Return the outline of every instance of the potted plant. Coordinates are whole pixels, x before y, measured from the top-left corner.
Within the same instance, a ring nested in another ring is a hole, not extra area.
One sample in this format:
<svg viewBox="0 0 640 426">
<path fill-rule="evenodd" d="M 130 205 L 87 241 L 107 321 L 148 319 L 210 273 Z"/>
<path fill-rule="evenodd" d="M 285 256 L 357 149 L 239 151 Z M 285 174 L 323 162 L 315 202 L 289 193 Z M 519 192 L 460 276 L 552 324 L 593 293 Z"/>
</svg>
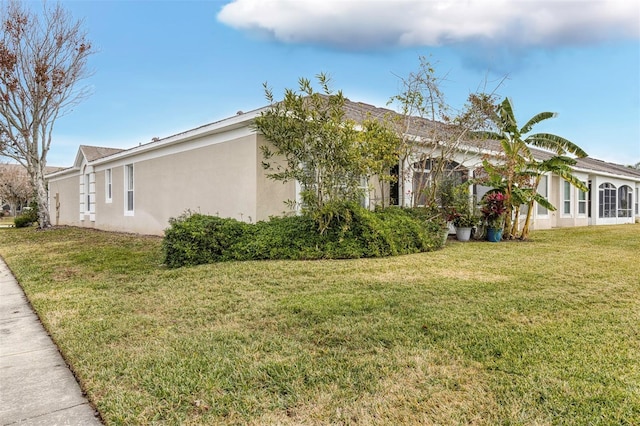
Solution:
<svg viewBox="0 0 640 426">
<path fill-rule="evenodd" d="M 459 241 L 469 241 L 471 234 L 472 230 L 477 226 L 479 220 L 477 216 L 467 206 L 466 211 L 460 212 L 456 211 L 454 214 L 453 223 L 456 228 L 456 236 Z"/>
<path fill-rule="evenodd" d="M 456 238 L 460 241 L 469 241 L 473 229 L 477 226 L 479 220 L 474 207 L 473 209 L 470 197 L 469 186 L 465 183 L 454 185 L 449 185 L 448 190 L 441 199 L 443 209 L 446 213 L 448 221 L 455 227 Z"/>
<path fill-rule="evenodd" d="M 448 238 L 450 228 L 449 223 L 448 214 L 441 208 L 432 203 L 430 206 L 426 207 L 431 221 L 438 224 L 443 236 L 442 245 L 444 246 Z"/>
<path fill-rule="evenodd" d="M 503 193 L 497 192 L 489 192 L 483 197 L 481 210 L 485 224 L 487 228 L 487 239 L 492 242 L 499 242 L 502 237 L 502 233 L 506 214 L 505 197 Z"/>
</svg>

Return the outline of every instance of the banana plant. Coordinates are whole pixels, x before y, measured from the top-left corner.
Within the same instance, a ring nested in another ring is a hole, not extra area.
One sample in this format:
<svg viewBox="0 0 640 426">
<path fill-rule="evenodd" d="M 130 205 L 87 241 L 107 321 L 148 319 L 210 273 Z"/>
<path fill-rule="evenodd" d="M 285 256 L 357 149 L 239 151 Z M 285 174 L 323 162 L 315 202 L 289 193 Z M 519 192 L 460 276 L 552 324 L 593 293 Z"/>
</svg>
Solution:
<svg viewBox="0 0 640 426">
<path fill-rule="evenodd" d="M 512 104 L 509 98 L 505 98 L 495 109 L 488 114 L 489 119 L 495 127 L 495 131 L 482 131 L 474 132 L 472 136 L 477 139 L 486 139 L 499 141 L 502 152 L 498 159 L 499 167 L 494 168 L 494 171 L 500 171 L 503 179 L 502 190 L 506 197 L 507 213 L 504 237 L 509 239 L 517 237 L 517 216 L 513 224 L 513 213 L 518 212 L 522 199 L 529 191 L 531 197 L 535 197 L 536 201 L 541 198 L 537 192 L 524 190 L 528 185 L 521 185 L 531 173 L 537 170 L 531 166 L 537 163 L 530 147 L 536 147 L 555 153 L 557 157 L 572 154 L 579 158 L 587 156 L 586 152 L 572 142 L 562 137 L 548 133 L 541 133 L 529 134 L 538 123 L 557 116 L 554 112 L 541 112 L 529 119 L 524 126 L 518 127 Z"/>
</svg>

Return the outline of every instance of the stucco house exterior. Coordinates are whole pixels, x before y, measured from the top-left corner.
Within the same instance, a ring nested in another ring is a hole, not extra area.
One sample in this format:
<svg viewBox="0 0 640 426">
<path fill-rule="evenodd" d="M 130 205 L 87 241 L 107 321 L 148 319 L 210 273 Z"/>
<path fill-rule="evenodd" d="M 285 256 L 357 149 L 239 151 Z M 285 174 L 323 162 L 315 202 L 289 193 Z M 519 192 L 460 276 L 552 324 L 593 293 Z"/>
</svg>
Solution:
<svg viewBox="0 0 640 426">
<path fill-rule="evenodd" d="M 86 227 L 104 230 L 161 235 L 168 226 L 169 219 L 190 211 L 253 222 L 292 212 L 285 202 L 298 199 L 299 186 L 294 182 L 283 183 L 269 179 L 263 167 L 260 146 L 268 142 L 252 126 L 253 121 L 265 108 L 231 117 L 174 135 L 124 150 L 104 147 L 80 146 L 72 167 L 48 174 L 51 219 L 53 224 Z M 632 223 L 640 216 L 638 201 L 640 197 L 640 171 L 590 158 L 579 159 L 573 173 L 589 186 L 590 192 L 583 193 L 554 175 L 544 176 L 540 190 L 558 210 L 553 213 L 536 205 L 533 215 L 533 229 L 574 226 Z M 481 156 L 491 151 L 491 147 L 471 147 L 461 150 L 455 161 L 458 172 L 472 176 L 475 168 L 481 164 Z M 401 182 L 387 187 L 385 193 L 390 194 L 394 204 L 410 205 L 413 201 L 411 191 L 416 173 L 404 173 Z M 347 116 L 356 119 L 366 114 L 381 115 L 391 111 L 365 104 L 347 101 Z M 371 182 L 368 204 L 374 205 L 381 200 L 376 182 Z M 488 189 L 474 186 L 473 193 L 479 197 Z M 536 156 L 544 157 L 547 153 L 535 150 Z M 406 166 L 399 164 L 401 170 Z"/>
</svg>

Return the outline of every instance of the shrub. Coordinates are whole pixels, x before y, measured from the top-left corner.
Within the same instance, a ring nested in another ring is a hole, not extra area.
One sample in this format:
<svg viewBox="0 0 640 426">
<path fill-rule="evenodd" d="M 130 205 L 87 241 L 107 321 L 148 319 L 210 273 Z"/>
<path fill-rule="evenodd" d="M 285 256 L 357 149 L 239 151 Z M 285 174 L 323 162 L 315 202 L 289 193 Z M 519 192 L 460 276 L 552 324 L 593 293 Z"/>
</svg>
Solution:
<svg viewBox="0 0 640 426">
<path fill-rule="evenodd" d="M 38 212 L 37 203 L 32 202 L 29 207 L 25 207 L 20 215 L 14 218 L 14 224 L 16 228 L 26 227 L 30 226 L 38 221 Z"/>
<path fill-rule="evenodd" d="M 261 221 L 252 226 L 252 232 L 248 233 L 231 247 L 231 257 L 238 260 L 253 260 L 286 259 L 298 260 L 307 259 L 318 259 L 323 257 L 321 237 L 317 231 L 315 222 L 307 216 L 290 216 L 286 217 L 273 217 L 268 221 Z"/>
<path fill-rule="evenodd" d="M 373 212 L 352 203 L 340 203 L 331 207 L 324 223 L 330 225 L 320 232 L 318 221 L 309 216 L 272 217 L 269 221 L 258 222 L 254 225 L 241 222 L 234 219 L 225 219 L 197 214 L 186 214 L 170 221 L 170 228 L 166 230 L 163 245 L 166 266 L 175 267 L 228 260 L 264 260 L 287 259 L 294 260 L 327 258 L 332 259 L 390 256 L 434 250 L 442 246 L 442 231 L 438 223 L 428 219 L 426 213 L 404 209 L 394 208 Z"/>
<path fill-rule="evenodd" d="M 250 230 L 250 225 L 233 219 L 227 219 L 199 214 L 187 213 L 179 217 L 169 219 L 170 227 L 166 229 L 162 247 L 165 255 L 165 263 L 170 267 L 176 267 L 209 263 L 227 259 L 229 247 Z"/>
</svg>

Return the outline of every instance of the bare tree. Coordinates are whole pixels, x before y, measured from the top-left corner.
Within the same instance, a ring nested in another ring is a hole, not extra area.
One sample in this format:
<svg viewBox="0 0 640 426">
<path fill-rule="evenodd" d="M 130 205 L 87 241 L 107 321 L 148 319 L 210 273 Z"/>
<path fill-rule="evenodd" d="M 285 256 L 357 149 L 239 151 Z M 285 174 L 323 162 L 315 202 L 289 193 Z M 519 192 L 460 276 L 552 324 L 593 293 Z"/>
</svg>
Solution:
<svg viewBox="0 0 640 426">
<path fill-rule="evenodd" d="M 397 132 L 402 136 L 403 147 L 400 157 L 401 163 L 399 181 L 401 191 L 400 204 L 413 206 L 438 204 L 436 199 L 440 184 L 445 180 L 463 181 L 469 173 L 463 164 L 466 159 L 477 156 L 477 147 L 470 153 L 468 144 L 470 132 L 483 128 L 486 121 L 486 111 L 493 103 L 495 94 L 477 93 L 471 94 L 466 105 L 459 111 L 455 111 L 447 102 L 441 88 L 447 77 L 438 75 L 434 66 L 424 57 L 420 57 L 420 64 L 418 70 L 401 79 L 402 86 L 401 93 L 392 97 L 388 103 L 395 105 L 399 113 L 396 123 Z M 412 187 L 406 188 L 407 182 L 412 182 Z"/>
<path fill-rule="evenodd" d="M 3 5 L 0 44 L 0 155 L 14 159 L 25 167 L 35 190 L 39 214 L 39 227 L 50 227 L 45 173 L 47 157 L 51 144 L 53 127 L 57 119 L 66 113 L 88 94 L 87 88 L 77 88 L 77 82 L 88 76 L 87 59 L 94 51 L 83 30 L 81 21 L 75 21 L 59 4 L 54 7 L 44 5 L 41 15 L 30 11 L 23 2 L 13 0 Z"/>
<path fill-rule="evenodd" d="M 16 164 L 0 164 L 0 201 L 8 203 L 10 207 L 12 216 L 16 216 L 16 209 L 18 205 L 25 205 L 34 194 L 32 183 L 28 176 L 26 170 L 23 166 Z"/>
</svg>

